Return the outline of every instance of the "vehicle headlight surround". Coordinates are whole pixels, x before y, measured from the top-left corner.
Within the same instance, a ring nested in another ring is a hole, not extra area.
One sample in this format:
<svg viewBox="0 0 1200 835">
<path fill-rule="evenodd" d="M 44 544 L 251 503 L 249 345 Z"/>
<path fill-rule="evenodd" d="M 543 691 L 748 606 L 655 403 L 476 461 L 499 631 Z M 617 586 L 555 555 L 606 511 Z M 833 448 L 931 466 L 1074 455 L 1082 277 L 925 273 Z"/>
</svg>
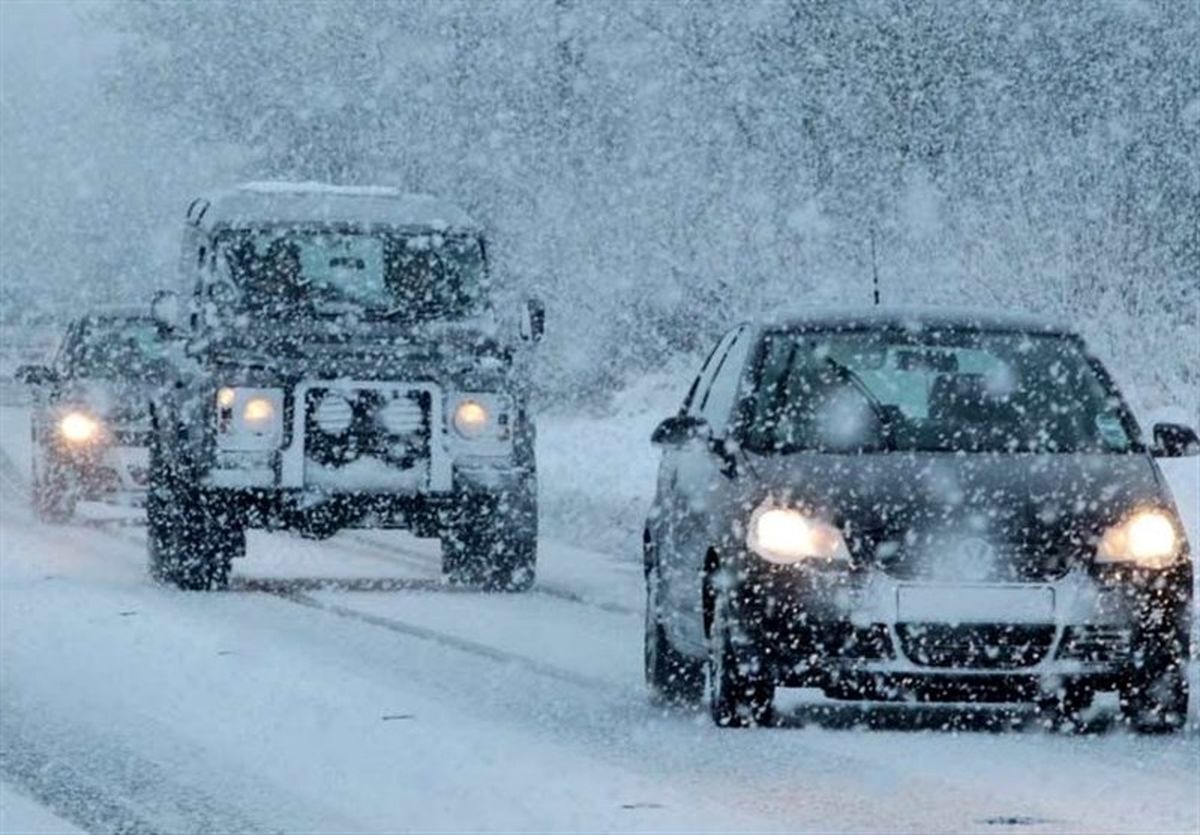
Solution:
<svg viewBox="0 0 1200 835">
<path fill-rule="evenodd" d="M 72 410 L 61 416 L 58 422 L 58 431 L 61 437 L 69 443 L 79 445 L 91 443 L 98 439 L 101 433 L 101 424 L 99 420 L 84 411 Z"/>
<path fill-rule="evenodd" d="M 1177 523 L 1172 514 L 1160 509 L 1145 509 L 1134 513 L 1122 521 L 1109 527 L 1102 536 L 1096 551 L 1096 562 L 1108 564 L 1116 563 L 1129 564 L 1144 568 L 1165 568 L 1174 564 L 1182 555 L 1182 538 L 1179 533 Z"/>
<path fill-rule="evenodd" d="M 751 516 L 746 538 L 747 544 L 751 551 L 768 562 L 784 565 L 805 562 L 821 564 L 849 563 L 849 553 L 841 531 L 830 523 L 794 508 L 764 503 L 758 507 Z"/>
<path fill-rule="evenodd" d="M 219 446 L 228 449 L 259 450 L 278 446 L 282 440 L 283 418 L 283 391 L 279 389 L 235 386 L 219 388 L 215 396 L 217 411 L 217 432 Z"/>
</svg>

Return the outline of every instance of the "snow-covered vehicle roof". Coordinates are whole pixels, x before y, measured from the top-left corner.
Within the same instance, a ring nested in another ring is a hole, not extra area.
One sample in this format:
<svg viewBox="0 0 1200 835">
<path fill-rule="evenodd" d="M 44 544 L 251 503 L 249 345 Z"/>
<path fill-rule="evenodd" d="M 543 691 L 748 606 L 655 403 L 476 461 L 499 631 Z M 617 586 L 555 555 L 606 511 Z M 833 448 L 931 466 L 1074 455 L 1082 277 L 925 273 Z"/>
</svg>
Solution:
<svg viewBox="0 0 1200 835">
<path fill-rule="evenodd" d="M 188 206 L 187 221 L 209 232 L 224 228 L 263 224 L 281 225 L 314 223 L 371 227 L 375 226 L 478 233 L 482 228 L 465 211 L 453 204 L 426 194 L 407 192 L 392 187 L 372 186 L 341 186 L 312 182 L 249 182 L 219 193 L 197 198 Z"/>
<path fill-rule="evenodd" d="M 1077 332 L 1067 324 L 1050 317 L 983 309 L 945 308 L 910 306 L 890 306 L 885 308 L 879 307 L 847 308 L 816 308 L 803 312 L 784 313 L 770 317 L 761 324 L 768 328 L 794 327 L 845 328 L 864 327 L 868 328 L 931 329 L 970 329 L 1050 333 L 1073 335 Z"/>
</svg>

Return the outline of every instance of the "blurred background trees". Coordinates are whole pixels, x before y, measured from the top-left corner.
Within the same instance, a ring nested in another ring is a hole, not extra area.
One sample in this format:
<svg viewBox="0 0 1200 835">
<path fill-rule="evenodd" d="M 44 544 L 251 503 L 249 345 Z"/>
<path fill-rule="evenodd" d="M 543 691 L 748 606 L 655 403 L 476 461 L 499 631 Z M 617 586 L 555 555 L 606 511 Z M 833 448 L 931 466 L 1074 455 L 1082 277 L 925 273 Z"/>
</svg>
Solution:
<svg viewBox="0 0 1200 835">
<path fill-rule="evenodd" d="M 510 295 L 539 294 L 549 303 L 550 333 L 542 361 L 549 398 L 587 398 L 675 354 L 701 352 L 727 323 L 766 311 L 870 302 L 870 232 L 875 229 L 884 302 L 993 307 L 1051 313 L 1077 322 L 1153 402 L 1171 401 L 1197 414 L 1200 368 L 1200 6 L 1191 2 L 929 3 L 901 0 L 718 1 L 440 0 L 402 3 L 123 3 L 86 12 L 86 37 L 101 44 L 73 92 L 4 83 L 2 237 L 5 298 L 77 300 L 82 285 L 98 296 L 145 297 L 174 266 L 174 235 L 192 193 L 244 179 L 279 178 L 394 184 L 457 199 L 492 228 L 499 279 Z M 49 146 L 34 127 L 51 109 L 60 144 Z"/>
</svg>

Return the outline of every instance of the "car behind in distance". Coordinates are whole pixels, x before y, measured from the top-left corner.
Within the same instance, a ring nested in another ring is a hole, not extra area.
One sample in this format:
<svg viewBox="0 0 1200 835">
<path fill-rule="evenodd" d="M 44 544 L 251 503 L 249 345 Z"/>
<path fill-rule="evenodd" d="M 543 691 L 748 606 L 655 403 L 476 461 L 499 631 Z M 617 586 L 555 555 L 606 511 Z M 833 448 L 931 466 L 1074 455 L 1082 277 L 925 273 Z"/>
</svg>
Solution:
<svg viewBox="0 0 1200 835">
<path fill-rule="evenodd" d="M 148 401 L 161 376 L 162 344 L 148 309 L 109 308 L 84 315 L 70 323 L 50 366 L 27 365 L 18 369 L 17 378 L 33 388 L 31 489 L 34 509 L 42 520 L 60 522 L 70 518 L 79 500 L 142 503 L 148 481 L 147 445 L 149 434 Z"/>
<path fill-rule="evenodd" d="M 537 523 L 533 419 L 526 409 L 527 378 L 518 341 L 500 327 L 494 310 L 484 235 L 478 225 L 452 204 L 391 189 L 259 182 L 192 202 L 183 231 L 182 314 L 169 315 L 171 295 L 159 298 L 161 316 L 183 345 L 186 361 L 175 363 L 155 405 L 148 534 L 152 574 L 187 589 L 223 586 L 233 558 L 243 555 L 248 527 L 291 529 L 320 538 L 346 527 L 404 527 L 442 540 L 444 572 L 453 580 L 499 589 L 524 589 L 534 581 Z M 541 308 L 530 302 L 521 336 L 532 342 L 541 335 Z"/>
<path fill-rule="evenodd" d="M 679 413 L 660 424 L 652 440 L 663 449 L 657 495 L 645 529 L 647 681 L 655 696 L 672 700 L 699 698 L 707 678 L 711 717 L 722 726 L 767 722 L 777 685 L 819 687 L 832 698 L 1039 702 L 1061 722 L 1073 722 L 1098 690 L 1117 690 L 1124 715 L 1139 730 L 1170 730 L 1185 723 L 1193 568 L 1177 510 L 1154 457 L 1196 454 L 1200 443 L 1188 426 L 1157 424 L 1148 442 L 1109 376 L 1076 334 L 1041 322 L 1010 317 L 905 313 L 827 314 L 735 328 L 719 342 L 695 380 Z"/>
</svg>

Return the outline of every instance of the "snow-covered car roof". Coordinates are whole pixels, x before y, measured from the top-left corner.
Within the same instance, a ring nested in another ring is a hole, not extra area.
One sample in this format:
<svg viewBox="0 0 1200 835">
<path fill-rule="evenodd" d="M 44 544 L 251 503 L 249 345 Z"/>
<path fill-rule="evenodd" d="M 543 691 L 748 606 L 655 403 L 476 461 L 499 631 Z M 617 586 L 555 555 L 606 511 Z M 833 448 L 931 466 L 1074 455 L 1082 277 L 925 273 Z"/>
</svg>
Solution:
<svg viewBox="0 0 1200 835">
<path fill-rule="evenodd" d="M 250 182 L 222 192 L 198 198 L 188 207 L 187 221 L 210 232 L 220 229 L 265 224 L 278 225 L 316 223 L 336 225 L 370 226 L 465 232 L 478 232 L 482 228 L 458 206 L 426 194 L 406 192 L 396 188 L 375 186 L 339 186 L 313 182 Z"/>
<path fill-rule="evenodd" d="M 764 328 L 892 328 L 920 330 L 925 329 L 968 329 L 1031 332 L 1075 335 L 1076 331 L 1065 323 L 1048 317 L 983 309 L 963 309 L 908 306 L 858 308 L 816 308 L 803 312 L 786 313 L 771 317 L 761 323 Z"/>
</svg>

